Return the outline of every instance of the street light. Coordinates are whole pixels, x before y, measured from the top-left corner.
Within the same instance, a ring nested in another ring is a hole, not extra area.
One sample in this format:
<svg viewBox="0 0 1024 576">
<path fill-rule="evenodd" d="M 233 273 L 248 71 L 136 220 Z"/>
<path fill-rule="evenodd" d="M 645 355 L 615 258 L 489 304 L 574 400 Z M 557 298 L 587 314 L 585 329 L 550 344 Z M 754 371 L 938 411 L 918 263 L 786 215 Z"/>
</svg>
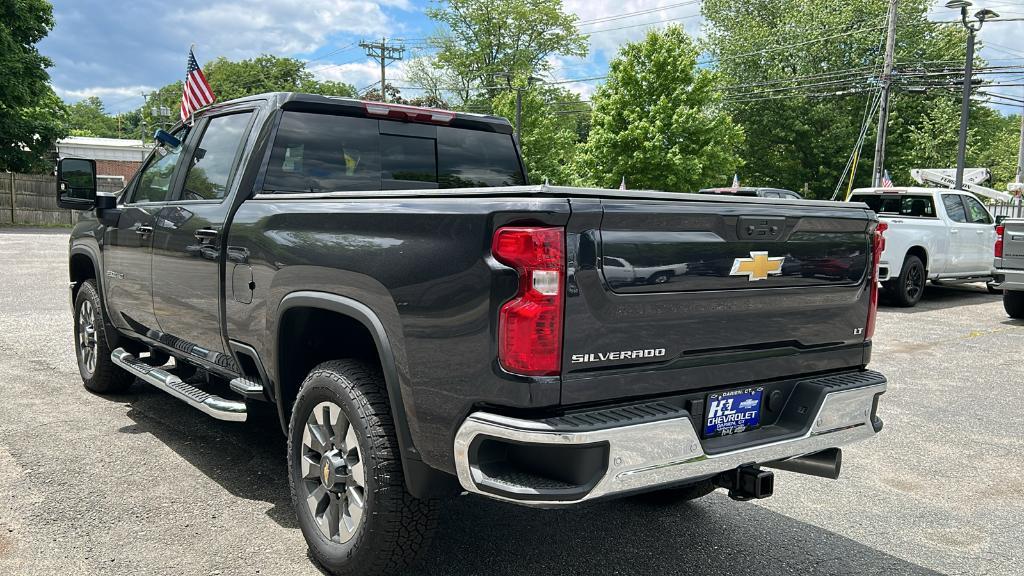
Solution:
<svg viewBox="0 0 1024 576">
<path fill-rule="evenodd" d="M 967 51 L 963 87 L 961 122 L 960 126 L 955 183 L 955 189 L 961 189 L 963 184 L 963 178 L 966 162 L 966 148 L 969 118 L 970 95 L 973 72 L 973 64 L 976 36 L 986 20 L 999 17 L 997 13 L 989 9 L 982 9 L 975 13 L 973 22 L 968 19 L 968 9 L 973 4 L 966 0 L 951 0 L 946 3 L 946 7 L 952 9 L 960 9 L 962 23 L 968 33 Z"/>
</svg>

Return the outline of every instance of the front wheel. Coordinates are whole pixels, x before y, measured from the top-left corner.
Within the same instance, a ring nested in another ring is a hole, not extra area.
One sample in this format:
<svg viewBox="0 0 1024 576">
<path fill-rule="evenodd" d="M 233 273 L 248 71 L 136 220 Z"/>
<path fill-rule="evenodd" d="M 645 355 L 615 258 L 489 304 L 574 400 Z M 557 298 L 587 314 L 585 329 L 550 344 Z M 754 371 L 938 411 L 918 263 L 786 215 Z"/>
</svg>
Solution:
<svg viewBox="0 0 1024 576">
<path fill-rule="evenodd" d="M 288 452 L 291 494 L 301 530 L 316 561 L 333 574 L 352 576 L 371 576 L 391 574 L 413 564 L 428 543 L 436 524 L 438 501 L 415 499 L 405 488 L 397 438 L 382 377 L 379 373 L 355 361 L 331 361 L 318 365 L 304 381 L 295 402 L 289 425 Z"/>
<path fill-rule="evenodd" d="M 113 363 L 110 357 L 111 353 L 107 341 L 100 298 L 94 281 L 90 279 L 82 283 L 77 292 L 74 303 L 75 348 L 80 374 L 86 389 L 101 394 L 125 392 L 134 380 L 134 376 Z"/>
<path fill-rule="evenodd" d="M 1018 319 L 1024 319 L 1024 291 L 1019 291 L 1005 290 L 1003 296 L 1003 302 L 1005 311 L 1011 318 Z"/>
</svg>

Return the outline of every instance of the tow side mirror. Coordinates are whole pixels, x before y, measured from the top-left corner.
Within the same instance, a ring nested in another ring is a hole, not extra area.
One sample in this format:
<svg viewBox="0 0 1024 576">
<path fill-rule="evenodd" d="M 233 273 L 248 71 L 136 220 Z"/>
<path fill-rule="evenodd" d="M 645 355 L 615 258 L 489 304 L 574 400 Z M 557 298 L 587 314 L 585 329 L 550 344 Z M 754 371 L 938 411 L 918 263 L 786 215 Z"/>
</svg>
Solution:
<svg viewBox="0 0 1024 576">
<path fill-rule="evenodd" d="M 60 208 L 74 210 L 92 210 L 96 204 L 97 181 L 96 176 L 96 164 L 94 160 L 77 158 L 65 158 L 58 161 L 57 172 L 57 203 Z"/>
<path fill-rule="evenodd" d="M 1005 220 L 1007 219 L 1007 215 L 999 215 L 995 217 L 995 225 L 997 226 L 1002 225 Z"/>
</svg>

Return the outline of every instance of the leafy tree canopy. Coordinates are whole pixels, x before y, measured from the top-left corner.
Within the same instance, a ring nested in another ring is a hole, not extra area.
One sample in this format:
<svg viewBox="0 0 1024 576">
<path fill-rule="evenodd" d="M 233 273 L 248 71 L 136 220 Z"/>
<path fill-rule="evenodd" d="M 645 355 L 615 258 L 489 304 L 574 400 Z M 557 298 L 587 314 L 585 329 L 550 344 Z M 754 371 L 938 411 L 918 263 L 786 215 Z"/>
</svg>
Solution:
<svg viewBox="0 0 1024 576">
<path fill-rule="evenodd" d="M 680 26 L 669 26 L 664 31 L 651 31 L 643 41 L 625 45 L 612 63 L 607 81 L 594 95 L 592 125 L 579 162 L 587 180 L 600 187 L 616 187 L 624 176 L 628 187 L 689 192 L 730 177 L 741 162 L 737 152 L 744 139 L 743 132 L 721 108 L 717 72 L 696 66 L 700 50 Z"/>
<path fill-rule="evenodd" d="M 548 69 L 547 57 L 558 55 L 585 56 L 587 52 L 586 36 L 579 33 L 576 27 L 576 16 L 563 11 L 561 0 L 448 0 L 427 9 L 428 16 L 446 25 L 447 30 L 432 39 L 438 50 L 437 65 L 463 79 L 471 79 L 487 89 L 491 99 L 499 92 L 492 87 L 499 81 L 504 85 L 511 78 L 525 78 Z"/>
<path fill-rule="evenodd" d="M 50 87 L 47 69 L 53 63 L 39 53 L 36 44 L 45 37 L 54 25 L 51 4 L 44 0 L 0 1 L 0 101 L 0 170 L 27 172 L 48 170 L 52 163 L 51 151 L 56 140 L 66 134 L 64 105 Z"/>
</svg>

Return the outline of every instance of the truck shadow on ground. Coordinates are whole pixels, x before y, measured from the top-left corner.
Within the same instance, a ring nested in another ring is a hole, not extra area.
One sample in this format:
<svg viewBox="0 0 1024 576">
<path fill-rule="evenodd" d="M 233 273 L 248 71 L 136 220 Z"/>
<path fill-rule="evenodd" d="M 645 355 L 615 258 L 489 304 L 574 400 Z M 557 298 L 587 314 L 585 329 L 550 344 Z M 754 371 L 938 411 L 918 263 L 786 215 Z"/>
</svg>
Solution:
<svg viewBox="0 0 1024 576">
<path fill-rule="evenodd" d="M 912 314 L 957 307 L 959 306 L 987 304 L 1001 300 L 1001 294 L 991 294 L 984 284 L 936 285 L 929 284 L 926 288 L 919 303 L 913 308 L 902 308 L 895 305 L 892 299 L 883 290 L 880 296 L 880 311 L 902 314 Z"/>
<path fill-rule="evenodd" d="M 873 574 L 930 575 L 937 574 L 844 537 L 749 503 L 736 503 L 718 492 L 696 502 L 657 506 L 633 498 L 561 510 L 534 510 L 465 495 L 447 504 L 440 519 L 437 535 L 422 564 L 407 574 L 435 575 L 608 574 L 703 574 L 760 575 L 765 573 L 824 574 Z M 138 382 L 124 399 L 131 406 L 127 414 L 134 423 L 119 430 L 126 434 L 151 434 L 235 497 L 269 502 L 268 517 L 283 527 L 298 530 L 290 502 L 285 459 L 285 440 L 273 415 L 264 413 L 242 425 L 213 420 L 156 390 Z"/>
</svg>

